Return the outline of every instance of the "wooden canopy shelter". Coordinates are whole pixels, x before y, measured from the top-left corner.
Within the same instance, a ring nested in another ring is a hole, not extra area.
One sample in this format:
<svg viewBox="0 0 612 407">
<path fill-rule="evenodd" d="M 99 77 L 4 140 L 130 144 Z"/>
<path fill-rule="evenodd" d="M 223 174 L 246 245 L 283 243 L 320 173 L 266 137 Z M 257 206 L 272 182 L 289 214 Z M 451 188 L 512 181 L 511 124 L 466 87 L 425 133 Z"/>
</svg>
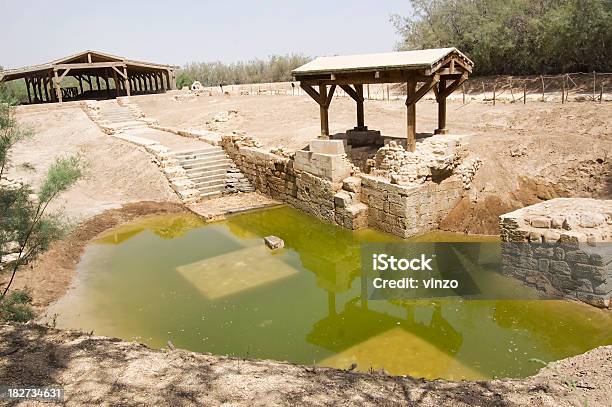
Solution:
<svg viewBox="0 0 612 407">
<path fill-rule="evenodd" d="M 416 103 L 428 92 L 433 89 L 438 103 L 438 127 L 435 131 L 436 134 L 444 134 L 448 132 L 446 125 L 446 98 L 467 79 L 473 68 L 473 62 L 455 48 L 440 48 L 423 50 L 361 55 L 320 57 L 292 71 L 295 80 L 300 81 L 300 86 L 320 105 L 321 127 L 321 136 L 329 137 L 328 111 L 336 86 L 341 88 L 357 103 L 357 125 L 355 130 L 368 130 L 364 123 L 363 84 L 398 83 L 407 83 L 407 149 L 414 152 L 416 144 Z"/>
<path fill-rule="evenodd" d="M 22 79 L 25 80 L 30 103 L 56 102 L 87 98 L 111 98 L 125 95 L 161 92 L 175 88 L 175 70 L 179 67 L 175 66 L 136 61 L 96 51 L 89 50 L 53 61 L 45 64 L 15 69 L 0 71 L 0 82 L 4 82 Z M 62 81 L 68 76 L 75 78 L 73 84 L 78 86 L 62 86 Z"/>
</svg>

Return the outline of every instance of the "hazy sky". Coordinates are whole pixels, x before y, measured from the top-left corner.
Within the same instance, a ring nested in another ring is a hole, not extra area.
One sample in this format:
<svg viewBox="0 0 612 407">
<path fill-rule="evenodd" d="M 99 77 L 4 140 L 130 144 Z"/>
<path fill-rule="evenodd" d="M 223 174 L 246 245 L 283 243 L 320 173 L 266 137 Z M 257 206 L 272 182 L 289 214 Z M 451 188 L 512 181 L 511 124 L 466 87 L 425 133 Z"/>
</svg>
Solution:
<svg viewBox="0 0 612 407">
<path fill-rule="evenodd" d="M 246 0 L 186 1 L 182 0 L 150 1 L 59 1 L 0 0 L 0 20 L 3 39 L 0 43 L 0 65 L 10 68 L 47 62 L 70 54 L 89 49 L 102 51 L 134 59 L 180 65 L 193 61 L 217 61 L 230 62 L 258 57 L 264 58 L 272 54 L 300 53 L 310 56 L 391 51 L 398 38 L 389 19 L 390 14 L 410 14 L 410 7 L 406 0 L 352 0 L 268 1 Z"/>
</svg>

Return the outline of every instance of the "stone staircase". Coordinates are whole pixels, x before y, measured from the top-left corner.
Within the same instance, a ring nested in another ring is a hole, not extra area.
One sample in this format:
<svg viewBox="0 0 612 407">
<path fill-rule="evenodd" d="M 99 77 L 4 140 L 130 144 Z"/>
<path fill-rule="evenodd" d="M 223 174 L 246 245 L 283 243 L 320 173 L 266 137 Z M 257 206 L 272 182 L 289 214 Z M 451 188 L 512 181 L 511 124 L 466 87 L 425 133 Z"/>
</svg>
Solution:
<svg viewBox="0 0 612 407">
<path fill-rule="evenodd" d="M 98 124 L 106 134 L 112 134 L 120 133 L 134 129 L 146 128 L 149 124 L 147 120 L 139 116 L 128 106 L 119 105 L 116 101 L 89 101 L 85 102 L 85 110 L 92 120 Z"/>
<path fill-rule="evenodd" d="M 242 192 L 253 192 L 255 189 L 221 147 L 215 146 L 204 141 L 200 143 L 203 147 L 197 147 L 186 150 L 175 151 L 160 143 L 159 136 L 152 133 L 168 131 L 160 128 L 155 131 L 157 120 L 146 118 L 137 105 L 126 100 L 120 99 L 109 101 L 85 101 L 82 108 L 90 118 L 107 134 L 142 147 L 156 158 L 156 161 L 166 176 L 171 186 L 184 203 L 191 203 L 203 199 L 215 197 L 223 193 Z M 168 137 L 185 137 L 173 132 L 168 132 Z"/>
<path fill-rule="evenodd" d="M 172 152 L 170 155 L 177 160 L 179 165 L 185 170 L 186 176 L 192 183 L 191 188 L 199 191 L 202 198 L 212 197 L 227 191 L 228 192 L 238 191 L 245 192 L 252 192 L 254 189 L 244 175 L 237 169 L 235 165 L 222 148 L 213 146 L 196 149 Z"/>
</svg>

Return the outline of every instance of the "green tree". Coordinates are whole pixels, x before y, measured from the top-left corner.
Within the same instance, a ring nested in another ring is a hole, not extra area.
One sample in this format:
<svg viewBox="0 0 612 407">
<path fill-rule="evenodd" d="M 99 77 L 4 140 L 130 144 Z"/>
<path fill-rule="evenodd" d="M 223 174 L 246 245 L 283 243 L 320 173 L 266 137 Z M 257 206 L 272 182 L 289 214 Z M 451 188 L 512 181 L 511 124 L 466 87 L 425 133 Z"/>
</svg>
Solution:
<svg viewBox="0 0 612 407">
<path fill-rule="evenodd" d="M 0 294 L 0 302 L 3 301 L 12 284 L 19 267 L 30 261 L 39 254 L 47 249 L 52 241 L 62 236 L 65 226 L 57 215 L 47 213 L 48 206 L 62 192 L 66 190 L 80 178 L 82 173 L 82 164 L 79 158 L 75 156 L 69 157 L 59 157 L 50 167 L 42 183 L 36 192 L 27 184 L 17 183 L 10 184 L 5 182 L 0 185 L 0 252 L 0 256 L 9 266 L 10 279 Z M 5 103 L 0 102 L 0 159 L 0 178 L 8 166 L 10 149 L 20 140 L 27 136 L 27 132 L 20 128 L 13 116 L 11 106 Z"/>
<path fill-rule="evenodd" d="M 410 0 L 414 13 L 407 17 L 395 15 L 391 19 L 402 39 L 396 47 L 403 50 L 454 46 L 467 54 L 475 63 L 475 74 L 535 74 L 549 72 L 588 71 L 608 71 L 612 66 L 612 0 Z"/>
</svg>

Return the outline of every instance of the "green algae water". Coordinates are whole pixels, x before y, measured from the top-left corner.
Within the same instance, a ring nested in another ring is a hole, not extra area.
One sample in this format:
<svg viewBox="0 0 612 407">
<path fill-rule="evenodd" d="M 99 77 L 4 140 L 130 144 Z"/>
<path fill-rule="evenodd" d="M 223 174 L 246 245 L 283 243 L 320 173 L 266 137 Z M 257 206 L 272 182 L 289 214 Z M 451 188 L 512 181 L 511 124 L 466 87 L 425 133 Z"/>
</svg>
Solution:
<svg viewBox="0 0 612 407">
<path fill-rule="evenodd" d="M 402 241 L 394 237 L 371 230 L 349 231 L 321 221 L 286 206 L 234 216 L 224 221 L 207 224 L 190 215 L 153 216 L 110 230 L 88 246 L 78 266 L 77 275 L 69 292 L 49 309 L 49 314 L 56 314 L 58 327 L 80 329 L 98 334 L 139 341 L 154 347 L 165 347 L 170 340 L 176 347 L 194 351 L 253 358 L 284 360 L 297 363 L 346 368 L 356 362 L 358 370 L 383 369 L 392 374 L 408 374 L 419 377 L 471 380 L 498 377 L 522 377 L 535 373 L 546 362 L 578 354 L 598 346 L 612 343 L 612 314 L 571 301 L 517 300 L 468 300 L 460 299 L 400 301 L 392 300 L 362 301 L 360 248 L 363 243 Z M 478 241 L 495 239 L 434 232 L 412 240 L 417 241 Z M 285 248 L 274 252 L 264 247 L 263 236 L 276 235 L 285 240 Z"/>
</svg>

